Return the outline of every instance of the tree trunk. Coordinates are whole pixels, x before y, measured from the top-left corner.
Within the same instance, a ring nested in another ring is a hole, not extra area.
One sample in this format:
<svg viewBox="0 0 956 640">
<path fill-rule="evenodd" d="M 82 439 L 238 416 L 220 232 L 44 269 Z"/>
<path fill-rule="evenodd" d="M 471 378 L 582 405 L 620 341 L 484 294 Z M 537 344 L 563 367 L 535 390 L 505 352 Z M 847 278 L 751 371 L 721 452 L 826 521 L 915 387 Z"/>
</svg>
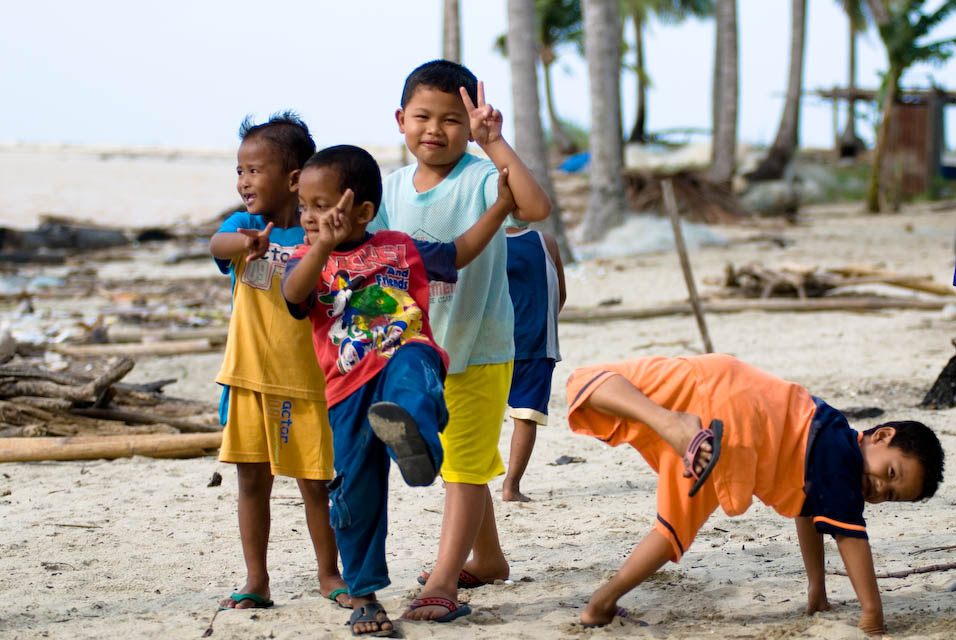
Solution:
<svg viewBox="0 0 956 640">
<path fill-rule="evenodd" d="M 643 40 L 643 23 L 637 12 L 633 12 L 631 16 L 635 34 L 635 48 L 636 58 L 635 62 L 636 76 L 636 119 L 628 140 L 632 143 L 643 143 L 647 141 L 646 128 L 646 96 L 647 92 Z"/>
<path fill-rule="evenodd" d="M 851 17 L 848 13 L 848 69 L 847 88 L 848 92 L 847 107 L 847 122 L 839 140 L 839 157 L 854 157 L 864 149 L 864 144 L 857 134 L 855 129 L 856 115 L 854 94 L 856 90 L 855 76 L 856 72 L 856 42 L 857 34 Z"/>
<path fill-rule="evenodd" d="M 800 104 L 802 91 L 802 77 L 805 37 L 806 0 L 791 0 L 791 36 L 790 59 L 787 92 L 783 111 L 777 133 L 768 153 L 762 160 L 756 169 L 747 176 L 750 180 L 778 180 L 782 178 L 785 170 L 795 154 L 798 145 Z"/>
<path fill-rule="evenodd" d="M 534 0 L 507 0 L 508 24 L 507 43 L 512 84 L 516 152 L 527 165 L 552 200 L 552 213 L 546 220 L 536 226 L 552 234 L 557 241 L 563 262 L 573 262 L 573 257 L 567 242 L 560 212 L 550 177 L 548 160 L 541 120 L 536 69 L 538 57 L 534 27 Z"/>
<path fill-rule="evenodd" d="M 874 148 L 870 179 L 868 185 L 866 201 L 866 210 L 871 213 L 877 213 L 881 212 L 880 189 L 881 171 L 888 137 L 892 108 L 896 101 L 899 79 L 901 75 L 901 70 L 891 64 L 885 79 L 885 93 L 882 108 L 881 118 L 877 133 L 877 137 Z"/>
<path fill-rule="evenodd" d="M 553 54 L 549 54 L 550 60 L 545 60 L 545 51 L 542 49 L 542 64 L 545 87 L 546 101 L 550 124 L 550 128 L 554 141 L 561 153 L 568 155 L 576 153 L 579 151 L 578 147 L 566 132 L 557 114 L 554 106 L 550 70 L 554 60 Z"/>
<path fill-rule="evenodd" d="M 623 221 L 626 210 L 622 173 L 622 136 L 619 81 L 620 73 L 620 17 L 617 0 L 584 0 L 583 7 L 585 51 L 590 85 L 589 92 L 591 111 L 590 150 L 590 186 L 587 210 L 582 225 L 582 241 L 595 242 Z"/>
<path fill-rule="evenodd" d="M 717 117 L 715 123 L 713 141 L 713 162 L 710 173 L 711 181 L 729 187 L 735 170 L 737 116 L 738 100 L 738 61 L 736 0 L 717 0 L 715 8 L 717 48 L 720 54 L 715 60 L 715 75 L 718 79 L 718 92 Z"/>
<path fill-rule="evenodd" d="M 461 38 L 460 21 L 459 0 L 443 0 L 442 56 L 443 59 L 461 63 Z"/>
</svg>

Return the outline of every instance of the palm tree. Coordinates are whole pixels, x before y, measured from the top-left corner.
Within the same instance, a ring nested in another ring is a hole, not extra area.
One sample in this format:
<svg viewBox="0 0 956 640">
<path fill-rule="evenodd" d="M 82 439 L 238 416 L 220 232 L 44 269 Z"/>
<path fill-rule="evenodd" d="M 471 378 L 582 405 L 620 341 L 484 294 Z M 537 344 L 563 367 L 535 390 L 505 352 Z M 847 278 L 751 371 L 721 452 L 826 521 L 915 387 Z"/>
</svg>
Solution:
<svg viewBox="0 0 956 640">
<path fill-rule="evenodd" d="M 620 16 L 617 0 L 585 0 L 583 7 L 585 51 L 589 74 L 591 115 L 590 148 L 590 186 L 587 210 L 582 225 L 582 239 L 586 242 L 598 240 L 610 229 L 618 225 L 623 218 L 626 210 L 622 173 L 622 140 L 620 98 Z"/>
<path fill-rule="evenodd" d="M 548 160 L 541 119 L 537 77 L 537 66 L 538 56 L 534 25 L 535 21 L 534 0 L 507 0 L 508 19 L 507 48 L 510 53 L 509 57 L 514 111 L 515 145 L 516 151 L 530 169 L 551 199 L 553 205 L 551 215 L 539 225 L 556 238 L 562 259 L 566 264 L 574 260 L 566 240 L 563 224 L 550 177 Z"/>
<path fill-rule="evenodd" d="M 848 36 L 847 111 L 847 121 L 839 140 L 840 157 L 854 157 L 866 146 L 856 133 L 855 125 L 856 121 L 855 95 L 856 89 L 856 41 L 858 33 L 864 32 L 867 27 L 867 19 L 864 9 L 865 0 L 838 0 L 848 17 Z"/>
<path fill-rule="evenodd" d="M 735 170 L 738 91 L 738 62 L 736 0 L 716 0 L 715 12 L 716 22 L 713 98 L 714 123 L 712 141 L 712 162 L 710 177 L 712 181 L 722 185 L 729 186 Z"/>
<path fill-rule="evenodd" d="M 775 138 L 767 154 L 755 169 L 746 176 L 752 180 L 779 180 L 796 151 L 798 145 L 799 127 L 799 116 L 802 88 L 802 77 L 805 37 L 806 0 L 791 0 L 791 37 L 790 58 L 787 93 L 781 118 Z"/>
<path fill-rule="evenodd" d="M 921 42 L 956 9 L 956 0 L 944 0 L 935 10 L 924 12 L 925 0 L 898 0 L 891 2 L 884 0 L 866 0 L 876 23 L 887 54 L 888 68 L 883 77 L 882 89 L 883 95 L 881 117 L 878 129 L 866 202 L 867 210 L 875 213 L 880 211 L 880 174 L 888 136 L 891 111 L 899 93 L 899 84 L 901 76 L 909 67 L 918 62 L 941 63 L 951 56 L 956 45 L 956 38 L 948 38 L 923 44 Z"/>
<path fill-rule="evenodd" d="M 621 8 L 622 16 L 629 16 L 634 30 L 635 48 L 635 63 L 632 69 L 636 76 L 636 115 L 634 125 L 628 138 L 628 142 L 641 143 L 648 141 L 646 131 L 646 94 L 649 83 L 649 76 L 646 71 L 643 41 L 644 27 L 652 12 L 663 22 L 681 22 L 692 16 L 700 18 L 714 14 L 714 0 L 621 0 Z"/>
<path fill-rule="evenodd" d="M 459 0 L 443 0 L 442 56 L 444 59 L 461 63 L 461 38 Z"/>
<path fill-rule="evenodd" d="M 555 143 L 560 151 L 565 154 L 575 153 L 579 150 L 576 144 L 570 137 L 556 112 L 553 97 L 551 69 L 558 56 L 556 51 L 564 45 L 575 43 L 580 49 L 582 34 L 582 20 L 580 0 L 534 0 L 535 20 L 533 27 L 538 53 L 542 67 L 550 130 Z M 508 56 L 508 44 L 506 36 L 502 34 L 496 40 L 495 46 L 501 55 Z"/>
</svg>

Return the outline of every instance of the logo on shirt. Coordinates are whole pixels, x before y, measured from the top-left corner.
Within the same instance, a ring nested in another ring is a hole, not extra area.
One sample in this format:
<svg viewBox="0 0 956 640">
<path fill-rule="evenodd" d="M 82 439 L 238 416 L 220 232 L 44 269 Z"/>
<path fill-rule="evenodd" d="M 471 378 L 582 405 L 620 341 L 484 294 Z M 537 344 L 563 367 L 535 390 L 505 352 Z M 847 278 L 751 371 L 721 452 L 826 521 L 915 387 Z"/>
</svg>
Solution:
<svg viewBox="0 0 956 640">
<path fill-rule="evenodd" d="M 291 248 L 277 244 L 271 243 L 263 256 L 246 264 L 241 277 L 241 282 L 255 288 L 266 290 L 271 288 L 273 278 L 277 276 L 281 278 L 284 273 L 286 264 L 292 253 Z"/>
</svg>

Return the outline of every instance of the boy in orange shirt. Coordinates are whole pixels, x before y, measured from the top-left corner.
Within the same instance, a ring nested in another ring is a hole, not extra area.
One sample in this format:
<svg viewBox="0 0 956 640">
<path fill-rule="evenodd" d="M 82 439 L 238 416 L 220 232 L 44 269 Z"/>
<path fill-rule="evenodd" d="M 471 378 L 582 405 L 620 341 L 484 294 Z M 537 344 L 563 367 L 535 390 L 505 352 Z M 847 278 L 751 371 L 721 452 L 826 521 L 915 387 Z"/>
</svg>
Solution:
<svg viewBox="0 0 956 640">
<path fill-rule="evenodd" d="M 755 495 L 785 517 L 794 517 L 808 579 L 808 613 L 829 609 L 824 582 L 823 533 L 833 534 L 862 608 L 859 626 L 870 635 L 884 634 L 882 606 L 862 514 L 864 502 L 916 501 L 933 495 L 942 479 L 944 453 L 936 435 L 922 423 L 909 421 L 886 423 L 860 434 L 850 429 L 843 415 L 798 385 L 779 379 L 724 354 L 710 354 L 685 358 L 646 358 L 576 369 L 568 381 L 569 422 L 573 431 L 598 438 L 613 446 L 626 443 L 636 448 L 658 474 L 657 515 L 654 529 L 640 542 L 615 576 L 595 591 L 580 619 L 587 626 L 602 626 L 623 613 L 616 601 L 670 560 L 677 562 L 718 504 L 730 517 L 745 512 Z M 689 448 L 703 423 L 724 423 L 707 444 Z M 707 468 L 712 471 L 700 484 L 696 498 L 688 495 L 691 479 Z"/>
</svg>

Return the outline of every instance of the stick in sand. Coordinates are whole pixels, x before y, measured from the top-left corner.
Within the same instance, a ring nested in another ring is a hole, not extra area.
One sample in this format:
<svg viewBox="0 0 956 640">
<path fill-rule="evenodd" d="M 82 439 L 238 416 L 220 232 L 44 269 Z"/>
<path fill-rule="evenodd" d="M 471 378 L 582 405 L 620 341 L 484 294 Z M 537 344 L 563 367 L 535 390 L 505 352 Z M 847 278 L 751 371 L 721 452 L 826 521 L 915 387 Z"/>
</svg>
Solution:
<svg viewBox="0 0 956 640">
<path fill-rule="evenodd" d="M 683 273 L 690 297 L 691 303 L 704 344 L 705 353 L 710 353 L 714 351 L 703 313 L 693 277 L 691 267 L 684 240 L 676 201 L 671 180 L 666 178 L 661 185 L 664 202 L 670 218 L 674 234 L 675 244 L 680 260 Z"/>
</svg>

